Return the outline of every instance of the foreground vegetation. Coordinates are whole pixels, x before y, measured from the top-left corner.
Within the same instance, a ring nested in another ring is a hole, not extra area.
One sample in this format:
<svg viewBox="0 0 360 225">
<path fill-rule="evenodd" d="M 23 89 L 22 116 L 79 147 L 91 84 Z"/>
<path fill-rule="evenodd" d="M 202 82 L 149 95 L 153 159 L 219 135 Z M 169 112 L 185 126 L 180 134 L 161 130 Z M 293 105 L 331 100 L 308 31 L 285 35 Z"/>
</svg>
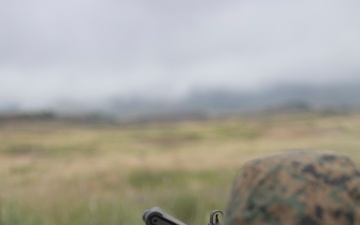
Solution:
<svg viewBox="0 0 360 225">
<path fill-rule="evenodd" d="M 41 225 L 78 225 L 115 224 L 138 225 L 142 224 L 141 215 L 144 210 L 156 205 L 163 208 L 185 222 L 194 225 L 206 224 L 209 211 L 216 208 L 224 209 L 232 182 L 238 170 L 245 161 L 266 154 L 293 149 L 326 149 L 350 155 L 356 162 L 360 164 L 360 115 L 356 114 L 336 115 L 314 114 L 299 114 L 239 117 L 187 122 L 130 124 L 124 125 L 64 123 L 57 121 L 16 121 L 0 123 L 0 225 L 32 224 Z"/>
</svg>

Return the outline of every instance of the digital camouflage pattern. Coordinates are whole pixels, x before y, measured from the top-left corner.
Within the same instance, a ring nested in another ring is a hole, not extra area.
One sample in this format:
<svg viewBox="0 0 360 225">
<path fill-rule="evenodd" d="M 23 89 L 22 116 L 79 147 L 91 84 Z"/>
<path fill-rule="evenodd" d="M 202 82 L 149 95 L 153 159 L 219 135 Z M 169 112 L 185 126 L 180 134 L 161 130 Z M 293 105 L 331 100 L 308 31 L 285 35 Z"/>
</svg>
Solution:
<svg viewBox="0 0 360 225">
<path fill-rule="evenodd" d="M 309 151 L 294 151 L 274 155 L 254 160 L 244 165 L 233 185 L 229 203 L 225 214 L 224 225 L 354 225 L 360 225 L 360 173 L 355 164 L 348 157 L 329 152 Z"/>
</svg>

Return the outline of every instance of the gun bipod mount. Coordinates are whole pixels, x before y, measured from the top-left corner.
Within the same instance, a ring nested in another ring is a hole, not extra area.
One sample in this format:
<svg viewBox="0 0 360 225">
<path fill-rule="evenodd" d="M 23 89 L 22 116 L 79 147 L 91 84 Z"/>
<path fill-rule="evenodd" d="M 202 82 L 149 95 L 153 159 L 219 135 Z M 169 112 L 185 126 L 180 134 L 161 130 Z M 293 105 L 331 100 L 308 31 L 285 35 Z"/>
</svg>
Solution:
<svg viewBox="0 0 360 225">
<path fill-rule="evenodd" d="M 145 211 L 143 214 L 143 219 L 146 225 L 188 225 L 183 222 L 168 214 L 158 207 L 154 207 Z M 214 210 L 210 213 L 210 217 L 208 225 L 221 225 L 223 218 L 223 212 L 219 210 Z"/>
</svg>

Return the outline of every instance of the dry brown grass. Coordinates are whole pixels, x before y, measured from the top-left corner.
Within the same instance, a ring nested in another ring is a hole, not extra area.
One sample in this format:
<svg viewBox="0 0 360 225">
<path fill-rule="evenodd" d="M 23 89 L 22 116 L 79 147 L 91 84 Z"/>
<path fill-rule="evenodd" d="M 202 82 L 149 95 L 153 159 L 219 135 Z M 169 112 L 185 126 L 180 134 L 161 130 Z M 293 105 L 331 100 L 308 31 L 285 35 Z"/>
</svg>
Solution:
<svg viewBox="0 0 360 225">
<path fill-rule="evenodd" d="M 224 208 L 229 188 L 236 173 L 243 163 L 258 156 L 291 149 L 326 149 L 350 155 L 356 162 L 360 164 L 360 118 L 359 114 L 341 115 L 294 114 L 290 115 L 279 115 L 240 117 L 194 122 L 161 123 L 124 125 L 85 125 L 48 122 L 5 123 L 0 125 L 0 202 L 0 224 L 141 224 L 141 214 L 143 210 L 154 205 L 160 205 L 189 223 L 206 224 L 204 215 L 213 208 Z"/>
</svg>

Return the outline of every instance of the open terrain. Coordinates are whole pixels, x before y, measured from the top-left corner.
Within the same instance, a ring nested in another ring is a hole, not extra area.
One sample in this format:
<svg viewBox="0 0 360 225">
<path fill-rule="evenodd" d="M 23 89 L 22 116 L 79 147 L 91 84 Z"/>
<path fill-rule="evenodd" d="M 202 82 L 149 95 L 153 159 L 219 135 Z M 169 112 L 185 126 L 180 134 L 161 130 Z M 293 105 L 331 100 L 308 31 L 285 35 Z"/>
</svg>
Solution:
<svg viewBox="0 0 360 225">
<path fill-rule="evenodd" d="M 55 120 L 43 121 L 4 121 L 0 123 L 0 225 L 32 224 L 41 225 L 85 225 L 108 224 L 138 225 L 143 224 L 141 217 L 143 210 L 157 205 L 190 225 L 207 225 L 208 214 L 213 208 L 225 209 L 231 184 L 237 172 L 243 163 L 253 158 L 267 154 L 294 149 L 326 149 L 350 155 L 355 162 L 360 163 L 360 114 L 334 114 L 294 113 L 236 117 L 197 121 L 150 123 L 116 124 L 63 122 Z"/>
</svg>

